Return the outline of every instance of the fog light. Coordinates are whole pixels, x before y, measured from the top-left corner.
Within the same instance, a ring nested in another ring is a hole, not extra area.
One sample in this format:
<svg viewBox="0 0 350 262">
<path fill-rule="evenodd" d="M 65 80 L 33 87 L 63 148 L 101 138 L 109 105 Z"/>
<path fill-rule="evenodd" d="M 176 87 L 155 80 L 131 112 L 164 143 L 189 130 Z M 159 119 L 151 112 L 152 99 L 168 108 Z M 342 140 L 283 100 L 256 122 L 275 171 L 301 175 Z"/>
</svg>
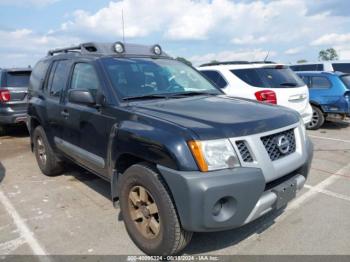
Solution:
<svg viewBox="0 0 350 262">
<path fill-rule="evenodd" d="M 123 53 L 125 50 L 124 45 L 120 42 L 116 42 L 114 46 L 115 51 L 118 53 Z"/>
<path fill-rule="evenodd" d="M 229 196 L 228 196 L 220 198 L 214 205 L 213 204 L 212 211 L 213 219 L 218 222 L 222 222 L 226 221 L 232 217 L 235 214 L 236 210 L 236 201 L 233 197 Z"/>
<path fill-rule="evenodd" d="M 154 54 L 159 55 L 161 55 L 162 51 L 161 47 L 159 45 L 155 45 L 153 48 L 153 50 Z"/>
<path fill-rule="evenodd" d="M 222 208 L 223 204 L 223 199 L 219 199 L 221 200 L 217 201 L 215 205 L 213 206 L 212 213 L 214 216 L 218 216 Z"/>
</svg>

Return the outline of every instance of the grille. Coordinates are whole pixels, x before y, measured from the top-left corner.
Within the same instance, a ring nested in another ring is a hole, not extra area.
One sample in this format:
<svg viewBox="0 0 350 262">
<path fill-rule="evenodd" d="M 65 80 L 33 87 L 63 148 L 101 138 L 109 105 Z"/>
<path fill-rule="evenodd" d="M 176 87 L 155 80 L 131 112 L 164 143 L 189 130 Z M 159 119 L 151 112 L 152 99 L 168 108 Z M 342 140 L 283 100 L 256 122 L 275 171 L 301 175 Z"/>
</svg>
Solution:
<svg viewBox="0 0 350 262">
<path fill-rule="evenodd" d="M 247 146 L 245 141 L 236 141 L 236 144 L 242 158 L 243 162 L 253 162 L 253 158 Z"/>
<path fill-rule="evenodd" d="M 277 160 L 294 152 L 295 152 L 296 146 L 295 141 L 294 130 L 292 129 L 286 131 L 271 135 L 263 137 L 261 137 L 261 141 L 262 141 L 268 153 L 271 160 L 273 161 Z M 289 142 L 289 148 L 286 152 L 282 153 L 278 147 L 278 139 L 283 135 L 286 137 Z"/>
</svg>

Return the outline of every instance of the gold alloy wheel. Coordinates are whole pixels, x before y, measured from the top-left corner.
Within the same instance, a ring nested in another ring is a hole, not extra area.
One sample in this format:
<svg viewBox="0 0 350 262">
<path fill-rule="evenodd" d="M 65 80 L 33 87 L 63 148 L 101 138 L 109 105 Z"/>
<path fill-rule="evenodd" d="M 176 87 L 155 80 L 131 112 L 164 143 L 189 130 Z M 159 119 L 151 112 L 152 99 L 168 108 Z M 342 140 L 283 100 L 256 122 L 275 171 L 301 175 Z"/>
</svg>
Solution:
<svg viewBox="0 0 350 262">
<path fill-rule="evenodd" d="M 134 222 L 138 230 L 145 238 L 150 239 L 157 237 L 160 231 L 160 221 L 157 204 L 155 202 L 152 196 L 144 187 L 140 186 L 135 186 L 130 190 L 129 197 L 129 211 L 131 218 Z"/>
</svg>

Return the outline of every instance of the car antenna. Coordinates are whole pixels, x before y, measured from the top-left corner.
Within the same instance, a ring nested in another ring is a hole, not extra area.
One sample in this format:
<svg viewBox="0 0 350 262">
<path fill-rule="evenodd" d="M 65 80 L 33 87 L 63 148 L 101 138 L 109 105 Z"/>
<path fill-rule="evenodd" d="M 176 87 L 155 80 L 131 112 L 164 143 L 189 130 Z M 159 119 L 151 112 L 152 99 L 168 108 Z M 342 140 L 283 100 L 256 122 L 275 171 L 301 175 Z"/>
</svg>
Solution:
<svg viewBox="0 0 350 262">
<path fill-rule="evenodd" d="M 122 10 L 122 30 L 123 44 L 125 44 L 125 38 L 124 25 L 124 21 L 123 8 Z"/>
<path fill-rule="evenodd" d="M 264 62 L 266 62 L 269 55 L 270 51 L 268 51 L 264 59 Z"/>
</svg>

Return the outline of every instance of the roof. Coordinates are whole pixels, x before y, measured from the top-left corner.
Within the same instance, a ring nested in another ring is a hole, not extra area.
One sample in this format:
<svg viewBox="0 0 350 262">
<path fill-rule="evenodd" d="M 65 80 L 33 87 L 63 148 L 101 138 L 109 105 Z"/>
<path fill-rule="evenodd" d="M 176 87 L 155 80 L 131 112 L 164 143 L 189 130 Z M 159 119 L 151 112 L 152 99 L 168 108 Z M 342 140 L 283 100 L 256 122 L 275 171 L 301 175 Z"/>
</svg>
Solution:
<svg viewBox="0 0 350 262">
<path fill-rule="evenodd" d="M 346 75 L 349 73 L 347 73 L 336 71 L 332 72 L 334 71 L 296 71 L 298 72 L 294 72 L 298 74 L 315 75 L 338 75 L 338 76 L 342 75 Z"/>
<path fill-rule="evenodd" d="M 22 68 L 0 68 L 0 70 L 8 72 L 19 72 L 28 71 L 32 71 L 32 68 L 30 67 L 24 67 Z"/>
<path fill-rule="evenodd" d="M 230 70 L 241 69 L 260 68 L 274 68 L 278 66 L 285 66 L 285 64 L 275 63 L 251 62 L 242 63 L 238 62 L 233 63 L 229 62 L 228 63 L 208 64 L 210 65 L 204 64 L 197 68 L 199 70 L 215 70 L 213 69 L 222 70 Z"/>
<path fill-rule="evenodd" d="M 214 62 L 206 63 L 199 66 L 202 67 L 208 66 L 225 65 L 238 65 L 255 64 L 275 64 L 275 62 L 271 61 L 251 61 L 253 62 L 247 61 L 221 61 L 223 62 L 216 61 L 218 62 Z"/>
<path fill-rule="evenodd" d="M 157 57 L 170 57 L 166 53 L 162 51 L 160 55 L 156 55 L 154 51 L 154 47 L 160 45 L 141 45 L 137 44 L 116 42 L 112 43 L 88 42 L 89 43 L 84 43 L 74 46 L 49 50 L 48 52 L 48 56 L 52 56 L 58 54 L 73 53 L 83 55 L 93 55 L 97 56 L 114 55 L 123 57 L 124 56 L 139 56 L 148 57 L 152 56 Z M 117 43 L 123 45 L 125 51 L 121 53 L 115 52 L 115 46 Z"/>
<path fill-rule="evenodd" d="M 326 64 L 333 63 L 331 64 L 338 63 L 350 63 L 350 60 L 333 60 L 329 61 L 322 61 L 308 62 L 304 63 L 290 64 L 290 66 L 306 65 L 321 64 Z"/>
</svg>

